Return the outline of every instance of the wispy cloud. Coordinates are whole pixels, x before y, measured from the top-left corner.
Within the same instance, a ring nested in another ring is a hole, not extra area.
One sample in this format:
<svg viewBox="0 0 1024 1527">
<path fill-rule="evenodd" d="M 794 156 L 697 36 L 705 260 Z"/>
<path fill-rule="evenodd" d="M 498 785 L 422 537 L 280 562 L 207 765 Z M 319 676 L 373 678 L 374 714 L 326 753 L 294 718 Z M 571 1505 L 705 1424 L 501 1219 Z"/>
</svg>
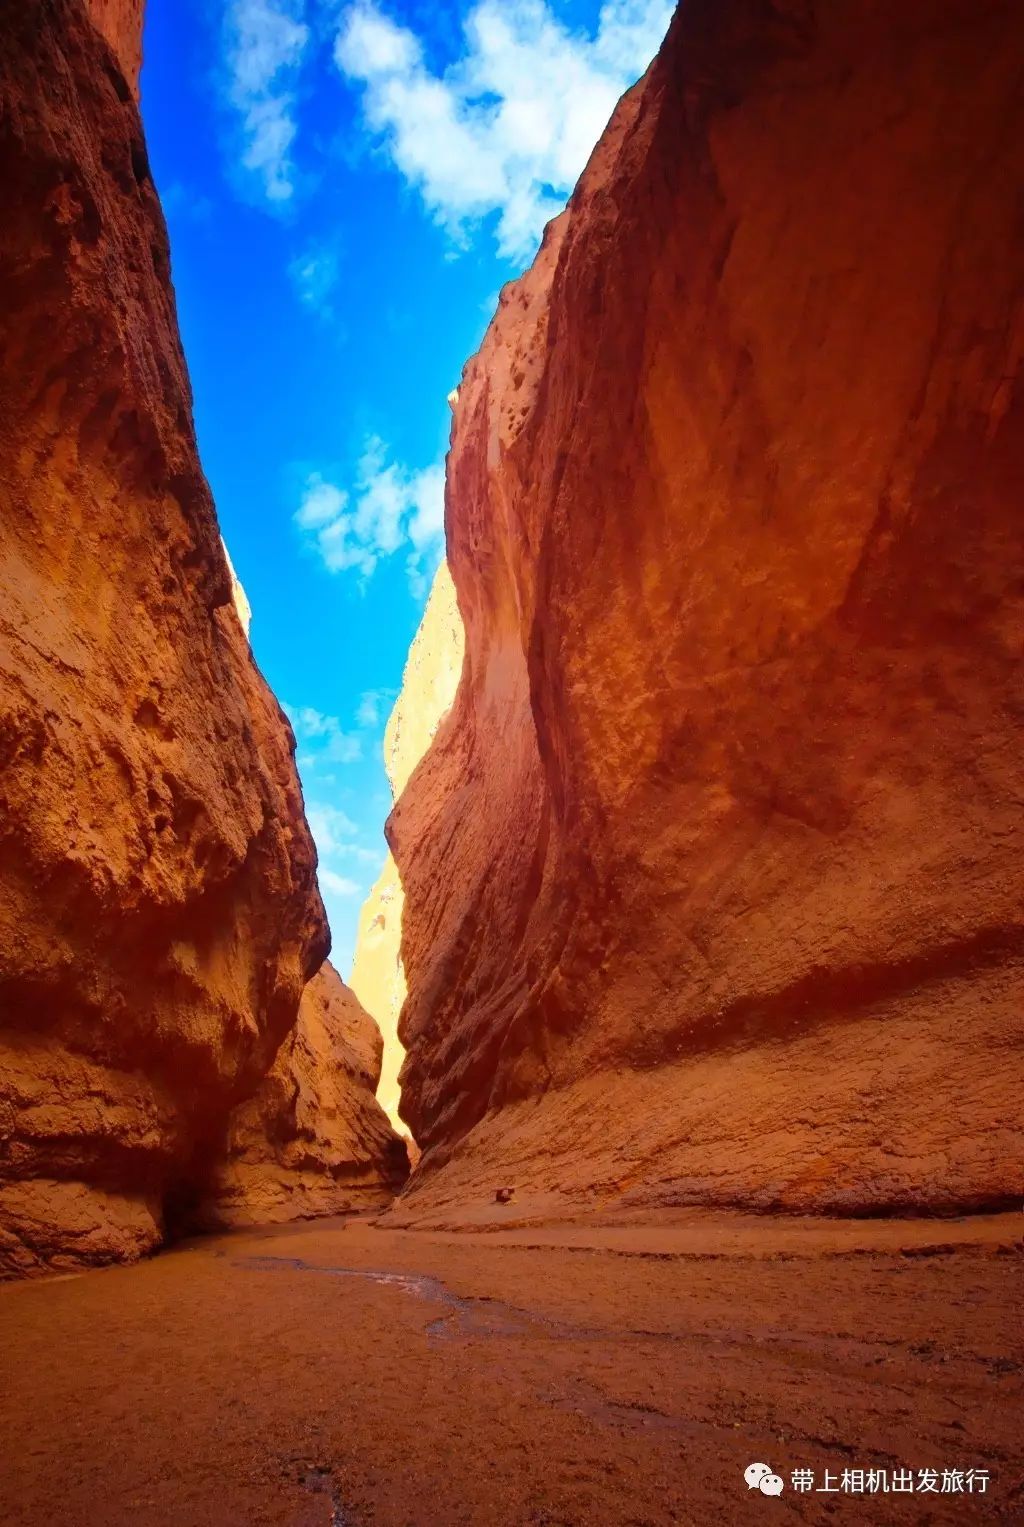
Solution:
<svg viewBox="0 0 1024 1527">
<path fill-rule="evenodd" d="M 225 15 L 225 61 L 227 73 L 227 99 L 239 117 L 242 147 L 241 166 L 254 179 L 269 202 L 280 205 L 289 202 L 294 192 L 294 168 L 292 150 L 296 134 L 295 107 L 298 76 L 310 41 L 310 30 L 305 19 L 305 0 L 230 0 Z"/>
<path fill-rule="evenodd" d="M 357 881 L 339 874 L 332 870 L 320 868 L 319 879 L 322 889 L 334 896 L 349 898 L 360 895 L 363 888 Z"/>
<path fill-rule="evenodd" d="M 674 8 L 673 0 L 605 0 L 594 35 L 569 30 L 557 18 L 547 0 L 478 0 L 465 17 L 463 55 L 441 76 L 430 69 L 420 37 L 391 19 L 375 0 L 357 0 L 343 11 L 335 47 L 336 65 L 349 80 L 364 87 L 363 107 L 368 129 L 383 142 L 397 170 L 418 191 L 429 212 L 457 242 L 464 242 L 473 223 L 497 213 L 496 239 L 502 256 L 521 261 L 531 256 L 546 222 L 561 209 L 623 90 L 642 73 L 662 39 Z"/>
<path fill-rule="evenodd" d="M 358 840 L 359 831 L 355 823 L 338 807 L 315 799 L 308 802 L 306 808 L 307 819 L 321 858 L 328 859 L 339 855 Z"/>
<path fill-rule="evenodd" d="M 295 520 L 332 572 L 355 571 L 364 585 L 373 574 L 380 560 L 404 550 L 406 571 L 414 597 L 421 598 L 443 551 L 444 469 L 440 463 L 416 471 L 390 459 L 389 450 L 379 438 L 371 437 L 366 444 L 351 487 L 342 487 L 318 473 L 309 475 Z"/>
<path fill-rule="evenodd" d="M 282 702 L 282 706 L 291 723 L 298 742 L 306 745 L 309 750 L 306 756 L 316 763 L 353 763 L 362 756 L 362 741 L 357 733 L 345 730 L 337 717 L 325 714 L 311 707 L 294 707 Z"/>
<path fill-rule="evenodd" d="M 301 302 L 310 309 L 326 318 L 334 316 L 332 299 L 339 280 L 339 259 L 336 249 L 324 247 L 306 249 L 289 264 L 289 274 Z"/>
<path fill-rule="evenodd" d="M 378 689 L 364 692 L 360 699 L 356 714 L 357 724 L 368 730 L 375 730 L 381 725 L 396 697 L 395 689 Z"/>
<path fill-rule="evenodd" d="M 365 896 L 368 874 L 379 866 L 381 855 L 380 846 L 371 850 L 359 841 L 360 835 L 357 825 L 336 805 L 314 797 L 307 800 L 306 815 L 318 852 L 318 879 L 332 931 L 336 934 L 350 925 L 352 914 L 351 904 Z M 342 964 L 350 957 L 351 950 L 342 954 Z"/>
<path fill-rule="evenodd" d="M 350 938 L 355 929 L 353 903 L 362 899 L 379 869 L 385 851 L 379 835 L 380 819 L 391 803 L 385 799 L 368 801 L 355 783 L 361 777 L 334 765 L 354 765 L 363 755 L 364 743 L 377 749 L 382 722 L 395 697 L 395 690 L 380 688 L 363 692 L 355 705 L 354 727 L 346 728 L 338 717 L 310 705 L 283 705 L 301 747 L 296 758 L 303 784 L 306 817 L 317 848 L 319 883 L 334 937 L 340 940 L 335 956 L 343 966 L 351 956 Z M 340 798 L 356 812 L 357 821 L 338 803 Z M 370 826 L 363 819 L 368 810 Z"/>
</svg>

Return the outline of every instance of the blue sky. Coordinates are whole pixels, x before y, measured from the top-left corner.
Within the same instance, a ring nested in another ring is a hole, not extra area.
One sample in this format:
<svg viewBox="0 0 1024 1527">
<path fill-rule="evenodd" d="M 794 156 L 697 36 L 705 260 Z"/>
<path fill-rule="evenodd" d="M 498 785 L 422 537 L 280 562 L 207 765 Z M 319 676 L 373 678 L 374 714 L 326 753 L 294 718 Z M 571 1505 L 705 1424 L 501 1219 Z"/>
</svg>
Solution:
<svg viewBox="0 0 1024 1527">
<path fill-rule="evenodd" d="M 154 173 L 169 223 L 180 324 L 192 378 L 200 449 L 232 559 L 253 607 L 252 645 L 262 671 L 294 719 L 307 809 L 321 855 L 321 885 L 332 926 L 335 964 L 347 977 L 360 905 L 384 859 L 383 823 L 391 804 L 380 752 L 383 727 L 442 547 L 443 458 L 450 424 L 446 398 L 482 336 L 501 285 L 531 261 L 545 220 L 560 209 L 621 90 L 644 70 L 668 24 L 672 0 L 357 0 L 148 0 L 141 102 Z"/>
</svg>

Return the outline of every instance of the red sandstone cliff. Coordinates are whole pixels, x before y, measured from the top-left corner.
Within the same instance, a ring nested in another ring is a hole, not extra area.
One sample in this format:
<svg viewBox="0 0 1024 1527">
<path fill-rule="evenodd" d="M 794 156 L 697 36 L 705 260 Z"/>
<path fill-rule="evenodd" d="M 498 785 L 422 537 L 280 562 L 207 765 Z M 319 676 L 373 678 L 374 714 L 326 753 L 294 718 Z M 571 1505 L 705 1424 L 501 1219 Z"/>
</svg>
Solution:
<svg viewBox="0 0 1024 1527">
<path fill-rule="evenodd" d="M 136 1255 L 156 1244 L 175 1215 L 193 1210 L 224 1147 L 230 1111 L 254 1092 L 295 1023 L 304 984 L 321 966 L 328 940 L 288 725 L 255 666 L 238 619 L 209 491 L 198 460 L 170 281 L 167 240 L 133 96 L 141 6 L 96 5 L 104 41 L 77 0 L 0 5 L 0 1273 Z M 392 1173 L 390 1143 L 382 1142 L 382 1182 Z"/>
<path fill-rule="evenodd" d="M 125 77 L 137 98 L 142 60 L 143 0 L 85 0 L 85 7 L 95 26 L 114 53 Z"/>
<path fill-rule="evenodd" d="M 686 0 L 647 79 L 624 99 L 562 219 L 551 227 L 533 269 L 506 290 L 480 352 L 466 367 L 455 411 L 447 488 L 448 555 L 466 628 L 466 663 L 455 706 L 396 807 L 389 834 L 405 893 L 404 1115 L 427 1154 L 404 1205 L 413 1218 L 517 1182 L 520 1202 L 714 1202 L 811 1211 L 949 1210 L 1018 1202 L 1024 1190 L 1022 912 L 1024 552 L 1024 248 L 1019 195 L 1024 178 L 1024 10 L 1006 0 Z"/>
<path fill-rule="evenodd" d="M 408 1172 L 407 1148 L 392 1130 L 384 1110 L 374 1097 L 380 1078 L 384 1043 L 378 1026 L 327 963 L 303 993 L 297 1024 L 255 1096 L 237 1109 L 231 1120 L 227 1158 L 208 1194 L 205 1220 L 210 1225 L 259 1224 L 384 1206 L 403 1185 Z"/>
</svg>

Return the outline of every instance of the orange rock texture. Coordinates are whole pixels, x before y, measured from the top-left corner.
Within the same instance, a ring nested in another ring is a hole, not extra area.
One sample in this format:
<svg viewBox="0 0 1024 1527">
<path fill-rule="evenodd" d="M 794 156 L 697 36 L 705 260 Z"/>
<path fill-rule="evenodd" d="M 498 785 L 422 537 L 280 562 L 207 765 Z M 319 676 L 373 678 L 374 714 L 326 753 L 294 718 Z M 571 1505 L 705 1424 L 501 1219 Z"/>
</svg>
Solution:
<svg viewBox="0 0 1024 1527">
<path fill-rule="evenodd" d="M 400 796 L 452 704 L 462 672 L 463 632 L 448 564 L 442 563 L 435 577 L 425 611 L 406 664 L 401 691 L 385 729 L 384 760 L 393 796 Z M 398 1024 L 407 989 L 401 957 L 401 937 L 404 897 L 394 858 L 389 852 L 382 871 L 361 910 L 351 981 L 356 996 L 377 1022 L 384 1037 L 384 1051 L 378 1098 L 395 1128 L 401 1131 L 399 1074 L 405 1051 L 398 1037 Z"/>
<path fill-rule="evenodd" d="M 205 1221 L 211 1226 L 269 1223 L 383 1206 L 402 1186 L 409 1171 L 406 1151 L 374 1096 L 380 1077 L 384 1043 L 379 1029 L 330 964 L 325 964 L 303 993 L 296 1027 L 281 1046 L 274 1064 L 255 1096 L 237 1109 L 231 1119 L 227 1157 L 206 1196 Z"/>
<path fill-rule="evenodd" d="M 122 72 L 137 98 L 142 60 L 142 43 L 144 0 L 85 0 L 86 11 L 116 57 Z"/>
<path fill-rule="evenodd" d="M 140 6 L 97 6 L 102 38 L 79 0 L 31 0 L 0 12 L 0 850 L 0 1274 L 134 1256 L 152 1247 L 195 1204 L 224 1144 L 230 1112 L 255 1091 L 293 1027 L 305 983 L 321 966 L 329 943 L 287 723 L 256 668 L 232 601 L 232 585 L 211 499 L 198 459 L 170 279 L 167 239 L 133 96 Z"/>
<path fill-rule="evenodd" d="M 480 352 L 467 364 L 455 408 L 447 487 L 448 557 L 466 630 L 465 670 L 454 707 L 396 806 L 389 835 L 405 894 L 404 1115 L 426 1154 L 401 1209 L 425 1223 L 516 1183 L 516 1214 L 589 1198 L 621 1204 L 706 1203 L 829 1213 L 944 1212 L 1016 1204 L 1024 1193 L 1022 891 L 1024 560 L 1024 236 L 1018 191 L 1024 180 L 1024 10 L 1004 0 L 686 0 L 645 80 L 625 98 L 530 272 L 505 290 Z"/>
</svg>

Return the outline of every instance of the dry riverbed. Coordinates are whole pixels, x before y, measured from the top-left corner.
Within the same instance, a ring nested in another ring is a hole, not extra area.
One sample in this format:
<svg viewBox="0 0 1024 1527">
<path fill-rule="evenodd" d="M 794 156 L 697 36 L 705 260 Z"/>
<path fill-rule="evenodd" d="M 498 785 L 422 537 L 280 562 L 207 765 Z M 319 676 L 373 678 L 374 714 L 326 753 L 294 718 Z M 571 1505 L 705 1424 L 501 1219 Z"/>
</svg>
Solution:
<svg viewBox="0 0 1024 1527">
<path fill-rule="evenodd" d="M 647 1220 L 522 1227 L 494 1233 L 426 1234 L 338 1220 L 196 1241 L 141 1265 L 0 1288 L 2 1474 L 0 1520 L 8 1527 L 145 1523 L 149 1527 L 489 1524 L 763 1523 L 770 1518 L 870 1523 L 1024 1521 L 1021 1216 L 942 1222 L 779 1222 L 688 1212 Z M 769 1463 L 785 1484 L 776 1499 L 746 1488 L 742 1472 L 753 1461 Z M 972 1471 L 972 1489 L 943 1488 L 943 1471 Z M 812 1471 L 814 1488 L 794 1490 L 795 1470 Z"/>
</svg>

